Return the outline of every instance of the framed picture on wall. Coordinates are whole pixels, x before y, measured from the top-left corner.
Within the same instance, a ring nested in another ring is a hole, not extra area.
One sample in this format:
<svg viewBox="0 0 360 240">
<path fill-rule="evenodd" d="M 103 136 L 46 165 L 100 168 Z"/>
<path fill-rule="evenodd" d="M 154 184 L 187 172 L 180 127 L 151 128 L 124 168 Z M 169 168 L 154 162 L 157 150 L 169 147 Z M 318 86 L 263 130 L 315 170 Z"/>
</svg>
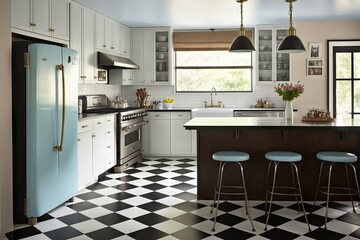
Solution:
<svg viewBox="0 0 360 240">
<path fill-rule="evenodd" d="M 321 58 L 322 56 L 322 44 L 320 43 L 309 43 L 309 57 L 312 58 Z"/>
<path fill-rule="evenodd" d="M 307 75 L 310 76 L 316 76 L 323 75 L 323 59 L 319 59 L 309 58 L 307 60 Z"/>
</svg>

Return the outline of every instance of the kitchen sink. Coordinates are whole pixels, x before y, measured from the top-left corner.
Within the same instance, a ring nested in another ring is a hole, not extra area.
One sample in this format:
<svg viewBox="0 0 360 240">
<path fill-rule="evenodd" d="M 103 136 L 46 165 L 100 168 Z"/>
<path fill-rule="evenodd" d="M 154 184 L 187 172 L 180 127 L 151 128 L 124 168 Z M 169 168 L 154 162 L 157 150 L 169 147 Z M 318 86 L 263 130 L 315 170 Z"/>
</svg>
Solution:
<svg viewBox="0 0 360 240">
<path fill-rule="evenodd" d="M 194 108 L 191 110 L 191 114 L 192 118 L 197 117 L 233 117 L 234 115 L 234 110 L 231 108 L 217 108 L 211 107 L 213 108 Z"/>
</svg>

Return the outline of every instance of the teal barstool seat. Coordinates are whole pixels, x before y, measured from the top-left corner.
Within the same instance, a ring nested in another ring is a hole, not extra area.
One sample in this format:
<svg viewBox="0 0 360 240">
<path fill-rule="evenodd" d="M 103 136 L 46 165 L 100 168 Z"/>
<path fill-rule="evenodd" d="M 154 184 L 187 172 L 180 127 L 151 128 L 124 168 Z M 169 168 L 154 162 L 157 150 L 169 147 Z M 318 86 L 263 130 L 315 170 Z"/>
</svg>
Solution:
<svg viewBox="0 0 360 240">
<path fill-rule="evenodd" d="M 266 181 L 266 190 L 265 213 L 267 216 L 265 226 L 265 232 L 267 229 L 267 227 L 271 210 L 274 195 L 280 195 L 284 196 L 287 195 L 291 196 L 295 196 L 296 200 L 299 206 L 298 196 L 299 197 L 306 222 L 310 232 L 311 230 L 307 218 L 303 201 L 300 183 L 298 169 L 295 163 L 302 160 L 302 155 L 298 153 L 294 152 L 284 151 L 271 151 L 265 153 L 265 157 L 269 162 Z M 280 163 L 287 164 L 287 163 L 291 165 L 292 176 L 293 186 L 276 186 L 277 169 Z M 272 181 L 270 186 L 269 184 L 269 179 L 271 171 L 273 176 Z M 267 209 L 268 199 L 268 195 L 270 195 L 269 209 Z M 296 181 L 294 180 L 296 175 Z M 290 192 L 286 190 L 292 190 Z"/>
<path fill-rule="evenodd" d="M 256 231 L 255 230 L 251 216 L 246 188 L 244 175 L 243 168 L 241 163 L 250 159 L 249 154 L 245 152 L 235 151 L 222 151 L 216 152 L 212 155 L 213 160 L 218 161 L 219 165 L 217 183 L 215 189 L 215 194 L 213 204 L 211 210 L 211 214 L 216 203 L 216 208 L 213 227 L 212 231 L 215 231 L 215 226 L 218 212 L 220 197 L 222 195 L 244 195 L 245 206 L 246 212 L 249 218 L 252 227 L 252 231 Z M 238 185 L 235 186 L 231 185 L 223 186 L 222 184 L 224 169 L 228 163 L 236 163 L 239 167 L 242 181 L 243 185 L 242 186 Z M 234 191 L 226 191 L 228 190 L 232 190 Z M 237 190 L 236 193 L 234 190 Z M 221 190 L 225 189 L 225 191 Z"/>
<path fill-rule="evenodd" d="M 326 226 L 328 214 L 328 208 L 330 195 L 346 195 L 350 196 L 353 208 L 353 212 L 356 213 L 356 212 L 352 197 L 354 195 L 358 195 L 360 199 L 360 192 L 357 177 L 356 169 L 353 163 L 357 162 L 357 155 L 348 152 L 336 151 L 323 151 L 316 154 L 317 159 L 321 160 L 320 170 L 319 175 L 317 186 L 315 191 L 314 204 L 315 207 L 318 192 L 322 193 L 326 195 L 325 223 L 324 227 L 326 230 Z M 332 171 L 335 164 L 339 165 L 345 165 L 345 171 L 346 175 L 347 187 L 331 186 Z M 329 167 L 327 181 L 325 185 L 321 185 L 321 176 L 322 178 L 324 164 Z M 348 167 L 353 170 L 355 181 L 356 186 L 351 188 L 349 182 L 348 171 Z"/>
</svg>

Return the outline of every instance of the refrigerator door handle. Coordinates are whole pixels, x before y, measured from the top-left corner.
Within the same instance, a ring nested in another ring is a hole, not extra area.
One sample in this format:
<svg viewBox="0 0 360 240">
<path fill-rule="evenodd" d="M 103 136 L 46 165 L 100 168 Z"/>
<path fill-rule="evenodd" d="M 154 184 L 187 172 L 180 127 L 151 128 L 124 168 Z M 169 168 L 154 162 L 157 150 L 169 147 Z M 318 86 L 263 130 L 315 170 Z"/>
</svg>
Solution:
<svg viewBox="0 0 360 240">
<path fill-rule="evenodd" d="M 53 149 L 55 151 L 62 151 L 63 141 L 64 137 L 65 119 L 65 82 L 64 65 L 62 64 L 60 64 L 56 66 L 56 68 L 57 70 L 62 71 L 62 91 L 63 89 L 62 96 L 62 121 L 61 136 L 60 145 L 54 146 Z"/>
</svg>

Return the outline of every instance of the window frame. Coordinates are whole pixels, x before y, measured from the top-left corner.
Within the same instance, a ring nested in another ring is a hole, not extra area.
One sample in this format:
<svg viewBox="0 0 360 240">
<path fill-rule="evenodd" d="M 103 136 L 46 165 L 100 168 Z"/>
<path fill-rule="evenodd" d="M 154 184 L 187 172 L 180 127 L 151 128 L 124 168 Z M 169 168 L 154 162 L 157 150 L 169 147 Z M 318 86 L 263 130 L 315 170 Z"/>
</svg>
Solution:
<svg viewBox="0 0 360 240">
<path fill-rule="evenodd" d="M 174 51 L 174 55 L 175 61 L 174 59 L 175 65 L 174 64 L 175 78 L 175 92 L 180 94 L 185 93 L 210 93 L 211 89 L 204 91 L 179 91 L 177 87 L 178 85 L 177 70 L 180 69 L 250 69 L 251 71 L 251 78 L 250 80 L 251 90 L 247 91 L 225 91 L 217 90 L 217 92 L 222 93 L 253 93 L 254 91 L 254 53 L 250 51 L 251 61 L 250 59 L 251 65 L 247 66 L 184 66 L 178 67 L 177 64 L 177 52 L 179 51 Z M 203 51 L 215 51 L 213 50 L 200 50 Z"/>
</svg>

